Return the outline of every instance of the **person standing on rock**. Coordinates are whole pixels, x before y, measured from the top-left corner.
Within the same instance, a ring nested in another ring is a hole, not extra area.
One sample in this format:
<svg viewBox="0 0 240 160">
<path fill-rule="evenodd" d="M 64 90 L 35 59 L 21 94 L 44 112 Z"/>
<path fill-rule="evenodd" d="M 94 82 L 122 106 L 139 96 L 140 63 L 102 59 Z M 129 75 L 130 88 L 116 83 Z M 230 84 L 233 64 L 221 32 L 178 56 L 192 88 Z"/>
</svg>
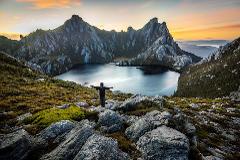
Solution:
<svg viewBox="0 0 240 160">
<path fill-rule="evenodd" d="M 100 86 L 95 86 L 91 85 L 92 88 L 94 88 L 99 91 L 100 103 L 102 107 L 105 107 L 105 90 L 109 90 L 113 88 L 114 87 L 105 87 L 102 81 L 100 84 Z"/>
</svg>

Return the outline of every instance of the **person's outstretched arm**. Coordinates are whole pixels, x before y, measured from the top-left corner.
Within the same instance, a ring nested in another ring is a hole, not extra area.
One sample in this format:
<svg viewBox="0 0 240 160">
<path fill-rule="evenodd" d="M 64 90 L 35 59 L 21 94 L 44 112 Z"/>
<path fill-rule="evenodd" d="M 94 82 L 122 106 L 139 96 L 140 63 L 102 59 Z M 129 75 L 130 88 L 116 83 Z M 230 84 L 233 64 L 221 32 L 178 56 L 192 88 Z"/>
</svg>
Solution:
<svg viewBox="0 0 240 160">
<path fill-rule="evenodd" d="M 98 90 L 101 88 L 98 86 L 91 85 L 89 86 Z"/>
<path fill-rule="evenodd" d="M 106 91 L 107 90 L 113 89 L 113 87 L 105 87 Z"/>
</svg>

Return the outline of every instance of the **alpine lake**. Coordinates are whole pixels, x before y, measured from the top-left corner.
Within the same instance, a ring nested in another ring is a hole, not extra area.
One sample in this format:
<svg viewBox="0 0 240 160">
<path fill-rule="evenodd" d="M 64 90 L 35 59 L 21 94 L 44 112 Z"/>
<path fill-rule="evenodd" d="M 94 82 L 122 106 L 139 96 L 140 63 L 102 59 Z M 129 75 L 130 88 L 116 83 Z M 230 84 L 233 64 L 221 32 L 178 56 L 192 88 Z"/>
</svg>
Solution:
<svg viewBox="0 0 240 160">
<path fill-rule="evenodd" d="M 72 81 L 80 84 L 86 86 L 95 85 L 99 85 L 102 81 L 106 87 L 113 87 L 112 91 L 119 91 L 127 93 L 140 94 L 149 96 L 153 96 L 157 95 L 164 96 L 164 95 L 168 96 L 172 95 L 177 88 L 178 79 L 180 75 L 179 73 L 172 71 L 162 67 L 158 67 L 154 66 L 150 67 L 139 67 L 127 66 L 121 67 L 114 64 L 89 64 L 85 65 L 80 65 L 76 66 L 67 72 L 60 75 L 56 76 L 56 78 L 68 81 Z"/>
</svg>

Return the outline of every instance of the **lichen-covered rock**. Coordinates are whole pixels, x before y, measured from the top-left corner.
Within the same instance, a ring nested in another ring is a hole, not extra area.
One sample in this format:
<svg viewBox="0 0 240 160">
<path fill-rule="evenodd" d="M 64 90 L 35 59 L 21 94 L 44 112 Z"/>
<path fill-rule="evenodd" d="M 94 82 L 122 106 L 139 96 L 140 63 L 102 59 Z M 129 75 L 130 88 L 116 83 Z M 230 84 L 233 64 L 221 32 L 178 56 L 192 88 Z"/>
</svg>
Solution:
<svg viewBox="0 0 240 160">
<path fill-rule="evenodd" d="M 140 94 L 136 94 L 125 101 L 118 107 L 115 109 L 120 110 L 128 111 L 133 110 L 138 106 L 138 104 L 146 102 L 150 103 L 154 103 L 154 104 L 159 106 L 159 108 L 161 108 L 163 104 L 163 98 L 160 96 L 151 97 L 139 95 Z"/>
<path fill-rule="evenodd" d="M 129 110 L 133 110 L 137 105 L 138 104 L 147 99 L 149 98 L 147 96 L 143 96 L 138 94 L 136 95 L 135 95 L 131 97 L 125 101 L 119 106 L 118 110 L 123 110 L 127 111 Z"/>
<path fill-rule="evenodd" d="M 105 110 L 105 111 L 99 114 L 99 118 L 98 123 L 101 127 L 99 128 L 101 129 L 105 132 L 112 133 L 110 132 L 115 132 L 121 130 L 123 127 L 123 119 L 120 114 L 116 113 L 115 111 L 109 110 Z"/>
<path fill-rule="evenodd" d="M 83 120 L 73 129 L 69 132 L 67 136 L 65 141 L 64 141 L 56 148 L 51 152 L 41 158 L 43 160 L 56 160 L 69 159 L 73 159 L 77 154 L 80 150 L 81 148 L 87 140 L 93 133 L 94 135 L 94 129 L 93 131 L 94 124 L 93 124 L 87 120 Z"/>
<path fill-rule="evenodd" d="M 99 106 L 95 107 L 97 106 L 92 106 L 87 109 L 90 111 L 92 111 L 100 113 L 106 111 L 104 110 L 108 110 L 106 108 Z"/>
<path fill-rule="evenodd" d="M 129 115 L 121 114 L 121 115 L 126 123 L 131 125 L 136 122 L 136 121 L 140 119 L 140 117 L 133 115 Z"/>
<path fill-rule="evenodd" d="M 199 105 L 194 103 L 192 103 L 188 105 L 194 109 L 200 108 L 199 107 Z"/>
<path fill-rule="evenodd" d="M 57 108 L 62 109 L 66 109 L 70 107 L 70 104 L 63 104 L 65 105 L 57 106 Z"/>
<path fill-rule="evenodd" d="M 222 160 L 224 159 L 214 156 L 207 156 L 202 159 L 204 160 Z"/>
<path fill-rule="evenodd" d="M 26 158 L 31 150 L 32 146 L 32 137 L 24 130 L 22 129 L 15 132 L 5 135 L 2 138 L 1 136 L 0 152 L 0 159 L 3 160 L 21 160 Z"/>
<path fill-rule="evenodd" d="M 115 110 L 119 107 L 121 103 L 115 100 L 107 100 L 105 106 L 105 108 L 113 110 Z"/>
<path fill-rule="evenodd" d="M 189 135 L 194 135 L 196 131 L 196 127 L 191 123 L 187 122 L 187 124 L 186 122 L 184 126 L 186 134 Z"/>
<path fill-rule="evenodd" d="M 159 111 L 153 111 L 148 113 L 144 116 L 138 120 L 129 127 L 126 129 L 125 133 L 127 137 L 135 141 L 137 141 L 139 137 L 141 137 L 145 133 L 156 128 L 157 127 L 163 125 L 167 125 L 170 118 L 172 117 L 170 113 L 166 112 L 162 112 L 162 113 Z"/>
<path fill-rule="evenodd" d="M 153 129 L 154 129 L 154 127 L 148 120 L 144 119 L 139 119 L 139 120 L 126 129 L 125 134 L 128 138 L 133 140 L 136 141 L 137 141 L 139 137 L 141 137 L 145 133 Z"/>
<path fill-rule="evenodd" d="M 240 85 L 238 91 L 232 92 L 231 92 L 229 97 L 230 97 L 232 101 L 240 102 Z"/>
<path fill-rule="evenodd" d="M 75 127 L 75 124 L 72 122 L 68 120 L 63 120 L 52 124 L 48 127 L 40 132 L 37 136 L 43 140 L 46 141 L 52 140 L 61 135 L 64 134 L 68 133 L 69 131 Z"/>
<path fill-rule="evenodd" d="M 74 159 L 75 160 L 104 160 L 127 160 L 131 158 L 125 153 L 119 149 L 117 141 L 111 138 L 108 138 L 101 135 L 95 134 L 94 134 L 90 137 L 89 137 L 85 144 L 82 147 L 80 151 L 76 156 Z"/>
<path fill-rule="evenodd" d="M 162 112 L 155 110 L 153 111 L 152 111 L 148 113 L 144 116 L 142 117 L 145 119 L 146 119 L 152 123 L 155 127 L 158 126 L 163 125 L 163 124 L 167 125 L 169 120 L 172 116 L 169 112 L 166 111 Z"/>
<path fill-rule="evenodd" d="M 22 121 L 27 118 L 31 116 L 32 116 L 32 114 L 28 112 L 28 113 L 23 114 L 17 117 L 18 122 L 19 121 Z"/>
<path fill-rule="evenodd" d="M 85 108 L 89 107 L 89 104 L 86 102 L 78 102 L 75 104 L 79 107 L 83 107 Z"/>
<path fill-rule="evenodd" d="M 156 129 L 153 130 L 148 132 L 138 139 L 137 145 L 138 149 L 142 152 L 142 155 L 143 159 L 154 160 L 167 160 L 171 159 L 178 160 L 187 160 L 188 158 L 189 144 L 188 140 L 186 136 L 180 132 L 171 128 L 165 126 L 161 126 Z"/>
</svg>

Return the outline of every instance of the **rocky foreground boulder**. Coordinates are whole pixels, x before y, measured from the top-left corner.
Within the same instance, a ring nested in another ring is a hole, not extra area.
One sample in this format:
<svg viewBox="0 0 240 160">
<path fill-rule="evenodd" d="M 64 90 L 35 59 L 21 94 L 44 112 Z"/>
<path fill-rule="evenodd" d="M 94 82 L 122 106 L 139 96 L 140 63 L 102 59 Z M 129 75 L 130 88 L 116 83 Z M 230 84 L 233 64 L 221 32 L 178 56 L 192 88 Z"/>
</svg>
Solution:
<svg viewBox="0 0 240 160">
<path fill-rule="evenodd" d="M 142 151 L 144 160 L 145 159 L 154 160 L 158 159 L 159 160 L 175 159 L 176 160 L 187 160 L 188 158 L 189 144 L 188 139 L 185 135 L 178 131 L 171 128 L 164 126 L 162 126 L 149 132 L 148 132 L 138 140 L 137 145 L 140 151 Z"/>
<path fill-rule="evenodd" d="M 98 123 L 101 127 L 101 131 L 102 130 L 105 132 L 109 133 L 118 131 L 122 129 L 123 129 L 123 118 L 120 116 L 121 115 L 111 110 L 107 110 L 99 114 L 99 118 Z"/>
<path fill-rule="evenodd" d="M 45 129 L 43 130 L 37 135 L 39 139 L 41 139 L 45 141 L 49 141 L 54 139 L 61 135 L 66 134 L 70 131 L 75 127 L 75 124 L 72 122 L 68 120 L 64 120 L 57 122 L 51 125 Z"/>
<path fill-rule="evenodd" d="M 102 136 L 102 135 L 95 134 L 88 138 L 88 139 L 84 145 L 74 159 L 75 160 L 91 159 L 91 160 L 95 159 L 116 160 L 127 160 L 131 158 L 127 155 L 127 154 L 123 152 L 118 148 L 118 144 L 116 140 Z"/>
<path fill-rule="evenodd" d="M 8 134 L 4 136 L 1 136 L 0 153 L 0 159 L 3 160 L 11 160 L 9 159 L 18 160 L 16 159 L 21 160 L 26 158 L 31 150 L 31 149 L 33 145 L 32 137 L 24 130 L 22 129 L 15 132 Z"/>
<path fill-rule="evenodd" d="M 73 159 L 77 154 L 80 150 L 81 148 L 90 136 L 94 134 L 93 125 L 95 124 L 92 124 L 88 121 L 86 120 L 82 120 L 79 125 L 70 132 L 67 136 L 66 140 L 64 141 L 56 148 L 51 152 L 45 155 L 40 159 L 43 160 L 54 160 L 69 159 Z"/>
<path fill-rule="evenodd" d="M 170 113 L 157 111 L 156 110 L 148 113 L 144 116 L 138 120 L 126 129 L 125 133 L 127 136 L 129 138 L 135 141 L 137 141 L 139 137 L 143 135 L 147 132 L 154 129 L 159 126 L 162 125 L 166 124 L 168 123 L 168 119 L 172 116 L 171 115 Z"/>
<path fill-rule="evenodd" d="M 161 107 L 162 109 L 163 103 L 163 97 L 159 96 L 152 97 L 144 96 L 137 94 L 135 95 L 134 95 L 125 101 L 120 105 L 115 107 L 114 109 L 117 110 L 129 111 L 132 110 L 136 109 L 136 108 L 139 104 L 144 103 L 142 104 L 148 103 L 148 105 L 153 105 L 153 104 L 158 106 L 160 110 Z"/>
</svg>

